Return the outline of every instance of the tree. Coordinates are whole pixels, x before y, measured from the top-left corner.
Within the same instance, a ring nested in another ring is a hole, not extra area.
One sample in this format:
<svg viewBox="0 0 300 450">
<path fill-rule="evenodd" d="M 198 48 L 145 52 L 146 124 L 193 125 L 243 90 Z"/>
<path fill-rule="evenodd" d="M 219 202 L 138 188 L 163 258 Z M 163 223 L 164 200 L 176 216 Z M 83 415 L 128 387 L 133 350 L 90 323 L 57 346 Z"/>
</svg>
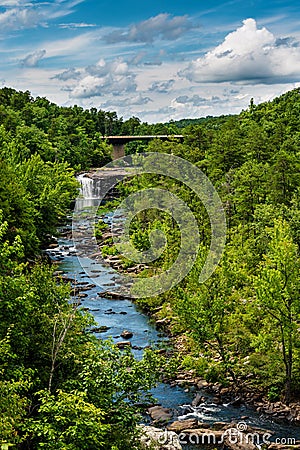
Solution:
<svg viewBox="0 0 300 450">
<path fill-rule="evenodd" d="M 282 359 L 285 369 L 285 400 L 288 404 L 291 400 L 293 371 L 293 367 L 296 348 L 300 342 L 299 326 L 300 316 L 300 280 L 299 275 L 300 263 L 297 246 L 293 243 L 287 223 L 282 220 L 277 220 L 271 234 L 271 241 L 267 252 L 260 266 L 259 272 L 255 280 L 255 285 L 258 304 L 265 315 L 265 321 L 270 324 L 269 330 L 275 338 L 282 355 Z M 262 335 L 266 332 L 266 328 L 258 333 Z"/>
</svg>

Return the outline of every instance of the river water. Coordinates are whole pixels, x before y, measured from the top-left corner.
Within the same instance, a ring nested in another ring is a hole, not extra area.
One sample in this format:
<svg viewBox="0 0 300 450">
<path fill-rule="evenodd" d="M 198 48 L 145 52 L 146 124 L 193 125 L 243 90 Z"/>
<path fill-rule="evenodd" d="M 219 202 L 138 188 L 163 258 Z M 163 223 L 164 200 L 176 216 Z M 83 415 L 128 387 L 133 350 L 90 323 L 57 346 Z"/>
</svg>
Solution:
<svg viewBox="0 0 300 450">
<path fill-rule="evenodd" d="M 58 247 L 47 251 L 53 260 L 59 262 L 59 270 L 63 271 L 66 276 L 75 281 L 77 286 L 94 285 L 89 290 L 83 291 L 86 296 L 80 299 L 82 306 L 93 315 L 98 325 L 102 327 L 107 327 L 105 331 L 95 334 L 100 339 L 112 338 L 115 343 L 126 340 L 120 336 L 123 330 L 128 330 L 134 334 L 130 340 L 133 352 L 137 358 L 141 358 L 145 348 L 151 346 L 168 346 L 168 337 L 158 331 L 145 314 L 129 299 L 119 300 L 112 300 L 101 296 L 101 292 L 112 289 L 117 283 L 119 277 L 111 267 L 85 255 L 81 248 L 79 254 L 70 235 L 72 225 L 62 228 L 62 236 L 58 242 Z M 292 426 L 277 424 L 265 417 L 260 415 L 254 410 L 246 406 L 236 407 L 229 404 L 217 405 L 213 403 L 213 397 L 208 395 L 204 390 L 202 393 L 206 400 L 196 408 L 190 407 L 195 394 L 192 389 L 188 391 L 178 386 L 173 387 L 168 384 L 160 383 L 152 392 L 158 403 L 165 407 L 172 408 L 174 419 L 196 418 L 201 422 L 211 424 L 222 421 L 227 422 L 245 422 L 251 426 L 263 428 L 274 431 L 274 437 L 284 437 L 300 439 L 300 428 Z M 91 226 L 90 219 L 98 205 L 99 187 L 96 181 L 82 175 L 79 178 L 82 185 L 81 192 L 83 197 L 80 201 L 81 218 L 73 222 L 73 226 L 80 230 L 84 237 L 84 231 Z M 200 449 L 200 446 L 193 446 L 189 448 Z M 106 221 L 110 220 L 108 215 Z"/>
</svg>

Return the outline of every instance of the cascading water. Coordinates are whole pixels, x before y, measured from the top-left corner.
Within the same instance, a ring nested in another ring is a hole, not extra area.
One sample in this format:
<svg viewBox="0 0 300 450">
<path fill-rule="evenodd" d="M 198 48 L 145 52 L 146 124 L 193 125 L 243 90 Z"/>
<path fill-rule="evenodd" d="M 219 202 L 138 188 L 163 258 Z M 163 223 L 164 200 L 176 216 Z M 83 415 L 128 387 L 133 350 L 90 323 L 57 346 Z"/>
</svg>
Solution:
<svg viewBox="0 0 300 450">
<path fill-rule="evenodd" d="M 80 193 L 84 199 L 90 199 L 95 198 L 94 195 L 94 180 L 88 177 L 84 174 L 80 174 L 77 178 L 81 185 L 81 188 Z"/>
</svg>

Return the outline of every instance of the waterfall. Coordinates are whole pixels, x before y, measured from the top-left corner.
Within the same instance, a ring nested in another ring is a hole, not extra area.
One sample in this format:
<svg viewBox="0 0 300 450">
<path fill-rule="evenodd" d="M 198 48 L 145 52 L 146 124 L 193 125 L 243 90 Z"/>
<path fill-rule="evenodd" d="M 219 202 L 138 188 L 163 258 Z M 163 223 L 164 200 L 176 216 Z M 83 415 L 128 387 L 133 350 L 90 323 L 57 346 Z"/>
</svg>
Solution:
<svg viewBox="0 0 300 450">
<path fill-rule="evenodd" d="M 91 199 L 95 198 L 94 187 L 94 180 L 88 177 L 84 174 L 80 174 L 77 178 L 78 180 L 81 184 L 81 188 L 80 193 L 83 197 L 85 199 Z"/>
</svg>

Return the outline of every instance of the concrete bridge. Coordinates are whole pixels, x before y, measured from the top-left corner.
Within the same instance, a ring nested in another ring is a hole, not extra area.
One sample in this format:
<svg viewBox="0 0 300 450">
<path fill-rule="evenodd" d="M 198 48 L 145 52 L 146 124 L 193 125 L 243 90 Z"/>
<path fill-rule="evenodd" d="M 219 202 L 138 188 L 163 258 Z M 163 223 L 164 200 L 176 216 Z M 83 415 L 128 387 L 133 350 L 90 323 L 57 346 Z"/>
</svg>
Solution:
<svg viewBox="0 0 300 450">
<path fill-rule="evenodd" d="M 184 137 L 183 135 L 137 135 L 135 136 L 103 136 L 102 139 L 113 146 L 113 154 L 112 156 L 113 160 L 120 158 L 125 156 L 125 149 L 124 147 L 126 143 L 140 140 L 145 141 L 149 141 L 155 139 L 159 139 L 164 141 L 166 140 L 170 140 L 174 139 L 178 140 L 183 141 Z"/>
</svg>

